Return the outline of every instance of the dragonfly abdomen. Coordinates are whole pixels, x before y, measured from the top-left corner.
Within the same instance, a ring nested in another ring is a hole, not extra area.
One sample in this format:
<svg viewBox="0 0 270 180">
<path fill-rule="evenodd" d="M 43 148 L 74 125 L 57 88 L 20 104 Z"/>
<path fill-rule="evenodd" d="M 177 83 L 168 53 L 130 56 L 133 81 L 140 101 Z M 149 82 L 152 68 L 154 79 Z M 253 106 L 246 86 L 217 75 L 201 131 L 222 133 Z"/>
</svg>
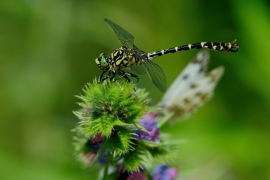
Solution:
<svg viewBox="0 0 270 180">
<path fill-rule="evenodd" d="M 165 54 L 172 53 L 184 50 L 197 49 L 206 48 L 211 50 L 222 51 L 237 52 L 239 47 L 235 42 L 236 41 L 235 39 L 232 43 L 218 42 L 202 42 L 191 44 L 175 47 L 150 53 L 147 54 L 148 59 L 151 60 L 158 56 L 161 56 Z"/>
<path fill-rule="evenodd" d="M 236 40 L 235 39 L 232 43 L 220 42 L 202 42 L 180 46 L 176 49 L 178 49 L 178 51 L 184 50 L 195 49 L 207 48 L 211 50 L 221 51 L 225 51 L 234 52 L 238 51 L 239 46 L 236 44 L 235 43 Z"/>
</svg>

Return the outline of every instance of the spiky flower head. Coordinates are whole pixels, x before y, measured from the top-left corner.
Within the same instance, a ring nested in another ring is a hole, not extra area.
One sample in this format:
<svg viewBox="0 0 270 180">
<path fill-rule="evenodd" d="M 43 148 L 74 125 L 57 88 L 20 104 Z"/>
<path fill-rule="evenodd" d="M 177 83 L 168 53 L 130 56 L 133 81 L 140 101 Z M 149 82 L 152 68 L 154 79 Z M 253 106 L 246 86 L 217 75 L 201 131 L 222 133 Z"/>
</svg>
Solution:
<svg viewBox="0 0 270 180">
<path fill-rule="evenodd" d="M 78 103 L 82 108 L 74 113 L 80 120 L 74 131 L 78 134 L 75 138 L 75 148 L 78 159 L 87 165 L 97 162 L 102 165 L 109 166 L 113 165 L 118 171 L 118 177 L 123 176 L 133 178 L 139 176 L 144 177 L 147 166 L 153 166 L 157 162 L 170 162 L 174 157 L 174 144 L 170 144 L 166 135 L 160 136 L 160 131 L 155 113 L 149 111 L 155 111 L 147 106 L 148 101 L 147 94 L 144 90 L 140 89 L 134 91 L 133 84 L 123 81 L 118 81 L 113 83 L 109 81 L 104 81 L 101 85 L 96 81 L 89 83 L 83 88 L 83 94 L 77 97 L 82 101 Z"/>
<path fill-rule="evenodd" d="M 102 84 L 98 84 L 96 80 L 91 84 L 89 83 L 85 86 L 83 95 L 77 96 L 82 102 L 78 103 L 82 108 L 82 110 L 74 112 L 81 120 L 80 126 L 87 136 L 95 136 L 99 134 L 106 137 L 110 137 L 114 133 L 119 132 L 118 128 L 123 128 L 130 129 L 129 126 L 136 127 L 140 127 L 136 119 L 139 118 L 143 115 L 147 113 L 149 108 L 147 106 L 148 100 L 146 97 L 148 94 L 141 90 L 134 92 L 132 83 L 123 83 L 123 81 L 116 82 L 112 83 L 110 81 L 106 81 Z"/>
<path fill-rule="evenodd" d="M 86 85 L 83 90 L 84 91 L 83 95 L 77 96 L 82 102 L 77 103 L 81 106 L 80 110 L 74 112 L 75 114 L 80 120 L 75 130 L 77 134 L 75 146 L 79 159 L 86 159 L 85 162 L 93 162 L 97 161 L 103 163 L 107 161 L 115 163 L 122 159 L 124 165 L 129 171 L 137 170 L 142 166 L 139 158 L 137 158 L 141 152 L 135 150 L 135 143 L 137 134 L 134 132 L 138 130 L 147 131 L 140 124 L 137 119 L 139 119 L 144 115 L 148 113 L 150 108 L 147 105 L 148 101 L 147 96 L 148 94 L 141 89 L 134 91 L 132 83 L 128 83 L 124 81 L 119 81 L 112 83 L 109 81 L 105 81 L 100 85 L 95 79 L 94 82 Z"/>
</svg>

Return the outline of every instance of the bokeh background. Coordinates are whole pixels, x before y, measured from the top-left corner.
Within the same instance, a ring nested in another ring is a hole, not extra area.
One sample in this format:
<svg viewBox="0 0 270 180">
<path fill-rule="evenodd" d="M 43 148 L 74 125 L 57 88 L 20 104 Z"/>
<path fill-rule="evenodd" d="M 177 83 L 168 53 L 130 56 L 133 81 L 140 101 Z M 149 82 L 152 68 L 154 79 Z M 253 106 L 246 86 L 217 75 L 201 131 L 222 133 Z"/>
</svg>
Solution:
<svg viewBox="0 0 270 180">
<path fill-rule="evenodd" d="M 84 169 L 74 160 L 72 142 L 73 134 L 71 130 L 78 121 L 71 111 L 80 108 L 76 105 L 77 99 L 73 96 L 80 94 L 83 86 L 101 73 L 93 61 L 102 52 L 108 53 L 119 47 L 118 41 L 102 19 L 107 18 L 115 22 L 134 35 L 136 44 L 140 49 L 150 52 L 166 48 L 202 41 L 222 41 L 229 42 L 236 38 L 240 48 L 238 53 L 225 53 L 211 51 L 210 69 L 221 65 L 225 66 L 225 73 L 215 92 L 215 97 L 190 118 L 173 126 L 165 126 L 162 131 L 173 133 L 174 138 L 181 139 L 187 142 L 180 146 L 179 156 L 175 164 L 181 169 L 179 179 L 187 180 L 212 179 L 236 180 L 270 179 L 270 52 L 269 48 L 270 32 L 270 2 L 265 0 L 249 1 L 227 0 L 223 1 L 197 0 L 190 1 L 174 0 L 160 1 L 156 0 L 142 1 L 132 1 L 116 0 L 112 1 L 86 0 L 4 0 L 0 2 L 0 124 L 0 179 L 6 180 L 15 179 L 57 179 L 96 179 L 98 168 Z M 172 82 L 199 50 L 191 50 L 158 58 L 154 61 L 162 67 L 167 77 L 168 85 Z M 162 95 L 145 74 L 140 79 L 139 87 L 146 88 L 150 93 L 152 106 L 159 101 Z"/>
</svg>

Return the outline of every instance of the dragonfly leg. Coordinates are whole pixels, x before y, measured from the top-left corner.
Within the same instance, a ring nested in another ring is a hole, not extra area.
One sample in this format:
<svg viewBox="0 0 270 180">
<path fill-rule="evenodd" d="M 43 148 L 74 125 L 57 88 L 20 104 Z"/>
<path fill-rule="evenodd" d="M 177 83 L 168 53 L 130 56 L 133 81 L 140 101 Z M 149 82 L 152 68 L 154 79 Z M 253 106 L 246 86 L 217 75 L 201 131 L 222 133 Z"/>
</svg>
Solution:
<svg viewBox="0 0 270 180">
<path fill-rule="evenodd" d="M 131 73 L 127 73 L 130 74 L 128 75 L 137 79 L 136 82 L 133 87 L 134 91 L 136 91 L 137 85 L 139 81 L 139 76 L 136 75 Z"/>
<path fill-rule="evenodd" d="M 102 82 L 112 76 L 112 79 L 115 75 L 113 72 L 113 75 L 111 71 L 109 71 L 108 75 L 104 78 L 102 80 L 103 73 L 106 71 L 104 71 L 101 76 L 100 81 L 101 82 Z"/>
<path fill-rule="evenodd" d="M 136 90 L 136 88 L 139 81 L 139 77 L 137 75 L 127 72 L 121 71 L 122 75 L 121 73 L 121 77 L 119 77 L 119 79 L 123 77 L 126 79 L 127 79 L 128 82 L 130 82 L 130 79 L 127 77 L 129 76 L 133 77 L 137 79 L 135 84 L 134 85 L 133 89 L 134 89 L 135 92 Z"/>
<path fill-rule="evenodd" d="M 111 82 L 116 75 L 113 71 L 112 76 L 112 77 L 110 78 Z M 117 79 L 113 81 L 114 82 L 116 82 Z"/>
<path fill-rule="evenodd" d="M 117 72 L 119 76 L 119 77 L 115 79 L 115 81 L 120 80 L 118 79 L 124 78 L 128 81 L 126 82 L 130 82 L 131 81 L 129 77 L 127 76 L 129 76 L 133 77 L 137 79 L 135 84 L 134 85 L 133 89 L 134 89 L 135 92 L 136 90 L 136 88 L 139 81 L 139 77 L 137 75 L 127 72 L 123 71 L 119 71 Z M 111 79 L 112 81 L 112 79 L 115 75 L 114 73 L 114 75 Z"/>
<path fill-rule="evenodd" d="M 116 78 L 114 82 L 115 82 L 124 77 L 122 74 L 120 77 Z"/>
<path fill-rule="evenodd" d="M 102 82 L 102 78 L 104 74 L 106 71 L 103 71 L 99 79 L 99 83 Z"/>
<path fill-rule="evenodd" d="M 124 78 L 129 82 L 130 82 L 129 78 L 125 75 L 127 72 L 121 71 L 116 72 L 118 73 L 119 77 L 114 80 L 117 81 L 122 78 Z M 126 77 L 125 78 L 125 76 L 126 76 Z"/>
<path fill-rule="evenodd" d="M 118 74 L 121 76 L 117 78 L 116 81 L 122 78 L 125 78 L 129 83 L 130 81 L 129 77 L 128 79 L 129 73 L 128 72 L 122 71 L 118 71 Z"/>
</svg>

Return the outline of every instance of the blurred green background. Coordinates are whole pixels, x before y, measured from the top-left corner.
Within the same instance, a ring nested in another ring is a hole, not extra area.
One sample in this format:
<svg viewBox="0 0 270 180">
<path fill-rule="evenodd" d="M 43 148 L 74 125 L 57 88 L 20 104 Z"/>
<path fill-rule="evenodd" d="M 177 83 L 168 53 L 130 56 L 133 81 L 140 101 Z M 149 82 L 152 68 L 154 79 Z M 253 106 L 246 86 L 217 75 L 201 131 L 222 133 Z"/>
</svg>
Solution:
<svg viewBox="0 0 270 180">
<path fill-rule="evenodd" d="M 201 41 L 222 41 L 229 42 L 236 38 L 240 48 L 238 53 L 224 53 L 211 51 L 210 69 L 221 65 L 225 65 L 225 73 L 215 92 L 215 97 L 188 120 L 179 123 L 172 127 L 166 126 L 161 130 L 173 133 L 175 138 L 189 141 L 180 146 L 179 155 L 176 165 L 181 169 L 179 179 L 187 180 L 208 179 L 241 180 L 270 179 L 270 52 L 269 48 L 270 32 L 270 2 L 265 0 L 249 1 L 217 1 L 197 0 L 189 1 L 175 0 L 159 1 L 155 0 L 143 1 L 131 1 L 117 0 L 111 1 L 81 0 L 1 0 L 0 5 L 0 95 L 1 104 L 0 115 L 1 120 L 0 129 L 0 179 L 45 179 L 65 180 L 74 179 L 97 179 L 97 167 L 89 170 L 82 169 L 73 157 L 72 134 L 71 130 L 78 121 L 71 111 L 78 109 L 74 95 L 80 94 L 83 86 L 101 73 L 93 61 L 102 52 L 109 53 L 120 46 L 113 33 L 102 19 L 107 18 L 115 22 L 134 35 L 136 44 L 141 49 L 148 52 Z M 154 61 L 163 68 L 169 85 L 174 79 L 199 50 L 192 50 L 160 57 Z M 152 84 L 147 76 L 143 75 L 138 86 L 148 89 L 154 106 L 163 94 Z"/>
</svg>

